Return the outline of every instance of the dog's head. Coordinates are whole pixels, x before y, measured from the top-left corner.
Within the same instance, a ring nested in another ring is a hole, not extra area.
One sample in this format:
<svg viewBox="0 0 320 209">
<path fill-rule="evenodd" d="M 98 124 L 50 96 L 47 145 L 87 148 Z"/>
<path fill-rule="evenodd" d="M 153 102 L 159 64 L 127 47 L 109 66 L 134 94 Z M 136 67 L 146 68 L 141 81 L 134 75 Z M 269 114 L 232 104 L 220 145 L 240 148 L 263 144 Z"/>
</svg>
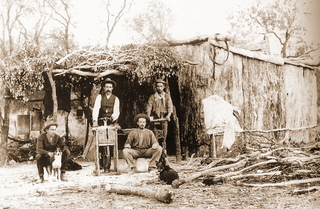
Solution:
<svg viewBox="0 0 320 209">
<path fill-rule="evenodd" d="M 54 156 L 62 156 L 62 153 L 60 147 L 57 147 L 54 153 Z"/>
<path fill-rule="evenodd" d="M 159 171 L 163 170 L 166 165 L 166 158 L 165 160 L 166 156 L 163 152 L 159 160 L 160 161 L 156 161 L 156 166 L 158 170 Z"/>
</svg>

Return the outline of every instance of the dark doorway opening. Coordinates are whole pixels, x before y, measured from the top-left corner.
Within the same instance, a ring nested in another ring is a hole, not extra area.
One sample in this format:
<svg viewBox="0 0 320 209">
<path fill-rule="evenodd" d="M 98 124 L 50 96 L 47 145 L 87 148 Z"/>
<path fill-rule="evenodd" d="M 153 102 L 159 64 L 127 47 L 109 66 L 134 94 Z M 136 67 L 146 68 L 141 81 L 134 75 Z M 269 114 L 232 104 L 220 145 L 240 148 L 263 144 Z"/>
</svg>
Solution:
<svg viewBox="0 0 320 209">
<path fill-rule="evenodd" d="M 178 81 L 176 77 L 172 77 L 168 79 L 170 90 L 170 92 L 173 104 L 176 109 L 176 113 L 178 118 L 180 118 L 180 95 Z M 176 155 L 175 131 L 176 127 L 171 116 L 171 120 L 168 125 L 168 134 L 166 144 L 167 142 L 167 154 L 170 155 Z"/>
</svg>

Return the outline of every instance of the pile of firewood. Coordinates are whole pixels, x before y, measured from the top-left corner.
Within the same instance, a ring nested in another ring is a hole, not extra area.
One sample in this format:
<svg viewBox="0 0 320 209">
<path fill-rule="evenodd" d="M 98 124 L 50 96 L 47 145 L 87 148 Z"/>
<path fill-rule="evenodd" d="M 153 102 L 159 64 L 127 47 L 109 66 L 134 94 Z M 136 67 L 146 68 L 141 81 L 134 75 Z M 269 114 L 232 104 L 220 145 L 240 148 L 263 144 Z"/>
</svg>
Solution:
<svg viewBox="0 0 320 209">
<path fill-rule="evenodd" d="M 259 149 L 248 149 L 246 154 L 243 154 L 233 158 L 206 159 L 202 161 L 202 165 L 198 167 L 198 171 L 187 177 L 177 180 L 172 183 L 173 188 L 177 188 L 184 183 L 197 179 L 202 178 L 202 182 L 207 185 L 227 183 L 238 185 L 251 186 L 257 186 L 261 187 L 266 186 L 282 186 L 302 184 L 309 185 L 320 185 L 320 144 L 319 142 L 311 146 L 298 148 L 275 146 L 269 148 Z"/>
<path fill-rule="evenodd" d="M 7 149 L 9 160 L 13 160 L 16 162 L 21 162 L 30 160 L 34 160 L 34 158 L 36 154 L 36 147 L 35 142 L 36 144 L 36 138 L 33 138 L 26 140 L 19 137 L 18 136 L 16 137 L 9 135 L 8 138 Z"/>
<path fill-rule="evenodd" d="M 18 136 L 13 136 L 9 135 L 8 138 L 7 149 L 9 160 L 13 160 L 16 162 L 32 161 L 35 159 L 36 153 L 36 144 L 37 138 L 35 137 L 31 137 L 28 139 L 23 139 Z M 68 147 L 70 151 L 72 156 L 77 157 L 81 155 L 83 151 L 83 145 L 79 144 L 79 142 L 72 138 L 67 139 L 65 142 Z"/>
</svg>

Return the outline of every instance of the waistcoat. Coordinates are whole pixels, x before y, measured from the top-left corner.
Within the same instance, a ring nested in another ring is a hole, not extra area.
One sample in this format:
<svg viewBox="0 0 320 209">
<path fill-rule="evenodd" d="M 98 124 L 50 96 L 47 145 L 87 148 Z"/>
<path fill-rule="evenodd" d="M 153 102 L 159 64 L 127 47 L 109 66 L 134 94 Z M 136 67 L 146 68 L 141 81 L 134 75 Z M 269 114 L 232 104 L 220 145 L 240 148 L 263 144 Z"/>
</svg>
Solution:
<svg viewBox="0 0 320 209">
<path fill-rule="evenodd" d="M 105 96 L 107 95 L 100 95 L 102 96 L 101 103 L 99 111 L 99 115 L 98 118 L 109 117 L 113 114 L 113 109 L 116 97 L 116 96 L 112 94 L 109 99 Z"/>
</svg>

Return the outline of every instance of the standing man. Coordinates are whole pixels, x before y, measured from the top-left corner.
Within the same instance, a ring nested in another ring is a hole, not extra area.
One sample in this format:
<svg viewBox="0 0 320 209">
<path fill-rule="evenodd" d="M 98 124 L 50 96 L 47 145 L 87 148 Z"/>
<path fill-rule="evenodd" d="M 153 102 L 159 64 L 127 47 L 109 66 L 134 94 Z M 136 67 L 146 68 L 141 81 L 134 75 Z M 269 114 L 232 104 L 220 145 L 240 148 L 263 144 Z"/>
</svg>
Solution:
<svg viewBox="0 0 320 209">
<path fill-rule="evenodd" d="M 93 111 L 93 126 L 98 126 L 96 125 L 102 126 L 104 125 L 104 121 L 106 120 L 108 125 L 116 123 L 120 114 L 120 105 L 118 97 L 112 94 L 112 92 L 116 85 L 116 82 L 112 80 L 108 77 L 106 80 L 102 82 L 100 92 L 95 101 Z"/>
<path fill-rule="evenodd" d="M 168 130 L 168 121 L 170 121 L 170 117 L 173 111 L 173 104 L 170 95 L 164 92 L 165 86 L 165 81 L 161 79 L 157 79 L 155 83 L 156 83 L 156 93 L 150 96 L 147 105 L 146 110 L 148 117 L 150 117 L 154 119 L 164 119 L 164 121 L 158 122 L 154 122 L 154 125 L 153 130 L 157 137 L 160 143 L 161 141 L 162 143 L 163 149 L 166 149 L 165 145 L 166 143 L 167 134 Z M 163 135 L 159 137 L 159 131 L 157 130 L 162 130 Z"/>
<path fill-rule="evenodd" d="M 101 83 L 101 89 L 99 94 L 96 98 L 93 110 L 93 126 L 113 125 L 117 123 L 118 118 L 120 114 L 120 103 L 118 97 L 112 94 L 113 88 L 115 88 L 116 84 L 117 83 L 109 78 L 106 79 L 106 80 Z M 100 168 L 102 168 L 110 170 L 111 161 L 111 157 L 110 153 L 109 148 L 103 147 L 99 147 L 99 152 L 101 157 L 100 162 Z"/>
<path fill-rule="evenodd" d="M 130 173 L 133 173 L 135 168 L 135 164 L 134 160 L 140 157 L 144 157 L 151 158 L 149 165 L 149 170 L 156 167 L 154 162 L 159 161 L 162 153 L 162 148 L 159 144 L 153 132 L 145 127 L 149 121 L 149 117 L 146 114 L 140 113 L 134 117 L 134 122 L 139 127 L 130 132 L 124 145 L 123 154 L 125 160 L 130 168 Z"/>
<path fill-rule="evenodd" d="M 56 134 L 56 128 L 59 126 L 55 123 L 49 123 L 49 124 L 45 126 L 44 131 L 46 133 L 43 133 L 38 137 L 36 147 L 36 152 L 37 154 L 35 158 L 37 162 L 37 166 L 40 179 L 41 183 L 44 181 L 44 171 L 43 167 L 52 163 L 51 159 L 53 156 L 53 152 L 57 150 L 55 149 L 59 146 L 63 153 L 62 155 L 61 176 L 61 181 L 65 181 L 64 177 L 67 166 L 68 159 L 69 159 L 71 155 L 69 150 L 63 139 L 63 138 Z"/>
</svg>

